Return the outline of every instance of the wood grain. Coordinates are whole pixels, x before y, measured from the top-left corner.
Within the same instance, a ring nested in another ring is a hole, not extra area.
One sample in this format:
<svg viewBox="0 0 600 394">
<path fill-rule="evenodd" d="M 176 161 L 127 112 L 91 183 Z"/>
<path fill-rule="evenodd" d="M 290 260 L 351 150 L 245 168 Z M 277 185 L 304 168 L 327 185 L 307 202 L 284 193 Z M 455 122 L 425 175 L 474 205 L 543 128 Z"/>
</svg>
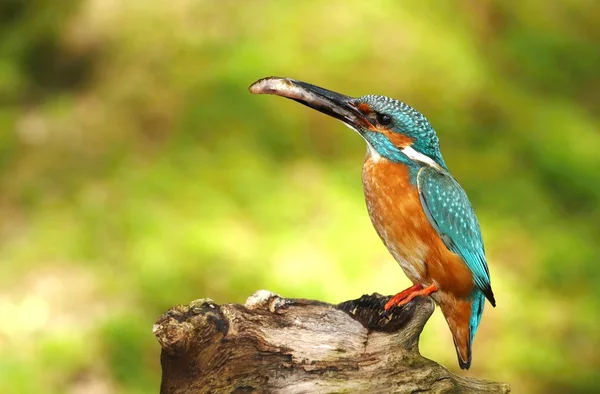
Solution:
<svg viewBox="0 0 600 394">
<path fill-rule="evenodd" d="M 162 374 L 161 394 L 201 393 L 497 393 L 509 393 L 509 385 L 457 376 L 436 363 L 421 356 L 418 350 L 419 335 L 435 308 L 432 299 L 419 297 L 403 307 L 393 309 L 391 314 L 386 315 L 382 307 L 389 298 L 376 294 L 334 305 L 312 300 L 286 299 L 264 290 L 249 297 L 245 305 L 234 304 L 218 305 L 209 299 L 196 300 L 189 304 L 174 307 L 158 319 L 154 327 L 154 332 L 162 348 L 161 356 Z"/>
</svg>

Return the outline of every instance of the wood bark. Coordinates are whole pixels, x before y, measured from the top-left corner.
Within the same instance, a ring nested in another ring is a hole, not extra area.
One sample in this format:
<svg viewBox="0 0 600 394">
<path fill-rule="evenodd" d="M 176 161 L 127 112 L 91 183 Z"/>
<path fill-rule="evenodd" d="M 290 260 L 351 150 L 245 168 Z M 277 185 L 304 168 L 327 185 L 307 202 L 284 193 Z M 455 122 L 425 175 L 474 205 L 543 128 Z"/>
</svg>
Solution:
<svg viewBox="0 0 600 394">
<path fill-rule="evenodd" d="M 393 309 L 389 315 L 384 312 L 383 305 L 390 298 L 375 294 L 335 305 L 305 299 L 286 299 L 263 289 L 250 296 L 244 305 L 234 304 L 218 305 L 209 299 L 196 300 L 189 304 L 174 307 L 158 319 L 154 327 L 154 332 L 162 348 L 161 355 L 162 375 L 161 394 L 201 393 L 509 393 L 511 388 L 506 384 L 458 376 L 440 365 L 421 356 L 418 349 L 419 334 L 436 307 L 430 298 L 419 297 L 403 307 Z"/>
</svg>

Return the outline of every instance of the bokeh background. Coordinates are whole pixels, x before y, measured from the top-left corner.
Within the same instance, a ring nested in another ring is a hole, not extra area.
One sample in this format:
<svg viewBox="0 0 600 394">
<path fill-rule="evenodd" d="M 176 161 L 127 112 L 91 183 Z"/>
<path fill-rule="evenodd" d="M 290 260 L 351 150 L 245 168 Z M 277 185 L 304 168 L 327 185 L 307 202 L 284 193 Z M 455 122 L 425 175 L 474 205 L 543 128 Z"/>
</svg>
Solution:
<svg viewBox="0 0 600 394">
<path fill-rule="evenodd" d="M 372 292 L 394 293 L 410 284 L 373 231 L 363 201 L 360 177 L 365 145 L 356 134 L 321 114 L 281 98 L 249 95 L 247 88 L 255 79 L 269 75 L 289 76 L 355 96 L 373 93 L 400 98 L 425 113 L 439 133 L 446 161 L 471 198 L 482 225 L 498 307 L 487 309 L 475 343 L 473 367 L 465 375 L 510 382 L 517 393 L 590 393 L 599 391 L 600 215 L 600 3 L 587 0 L 554 1 L 395 1 L 71 0 L 5 0 L 0 5 L 0 393 L 157 393 L 160 379 L 159 347 L 151 332 L 154 320 L 173 305 L 208 296 L 220 303 L 241 302 L 255 290 L 265 288 L 281 294 L 338 302 Z M 458 372 L 450 334 L 438 310 L 422 336 L 422 353 Z"/>
</svg>

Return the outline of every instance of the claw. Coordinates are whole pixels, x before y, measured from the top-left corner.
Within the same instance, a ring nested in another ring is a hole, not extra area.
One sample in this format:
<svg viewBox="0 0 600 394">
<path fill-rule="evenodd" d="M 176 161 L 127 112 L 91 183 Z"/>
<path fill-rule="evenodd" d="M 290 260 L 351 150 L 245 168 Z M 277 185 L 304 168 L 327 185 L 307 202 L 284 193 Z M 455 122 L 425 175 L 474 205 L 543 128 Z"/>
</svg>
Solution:
<svg viewBox="0 0 600 394">
<path fill-rule="evenodd" d="M 384 308 L 386 312 L 390 310 L 393 306 L 399 307 L 405 305 L 413 299 L 418 296 L 427 296 L 439 290 L 436 285 L 432 284 L 424 288 L 420 284 L 416 284 L 399 293 L 394 296 L 385 304 Z"/>
</svg>

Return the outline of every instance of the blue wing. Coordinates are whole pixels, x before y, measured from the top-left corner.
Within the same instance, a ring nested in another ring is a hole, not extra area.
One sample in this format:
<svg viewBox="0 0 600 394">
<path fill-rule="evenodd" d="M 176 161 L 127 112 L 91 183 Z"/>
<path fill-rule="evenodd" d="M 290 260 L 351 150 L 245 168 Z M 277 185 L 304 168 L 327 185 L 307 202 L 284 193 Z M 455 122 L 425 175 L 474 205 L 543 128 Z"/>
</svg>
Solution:
<svg viewBox="0 0 600 394">
<path fill-rule="evenodd" d="M 419 169 L 417 177 L 417 183 L 422 205 L 429 220 L 441 237 L 448 249 L 461 257 L 472 272 L 476 287 L 482 291 L 494 307 L 495 302 L 491 287 L 490 279 L 480 227 L 467 195 L 455 179 L 449 174 L 428 166 Z"/>
</svg>

